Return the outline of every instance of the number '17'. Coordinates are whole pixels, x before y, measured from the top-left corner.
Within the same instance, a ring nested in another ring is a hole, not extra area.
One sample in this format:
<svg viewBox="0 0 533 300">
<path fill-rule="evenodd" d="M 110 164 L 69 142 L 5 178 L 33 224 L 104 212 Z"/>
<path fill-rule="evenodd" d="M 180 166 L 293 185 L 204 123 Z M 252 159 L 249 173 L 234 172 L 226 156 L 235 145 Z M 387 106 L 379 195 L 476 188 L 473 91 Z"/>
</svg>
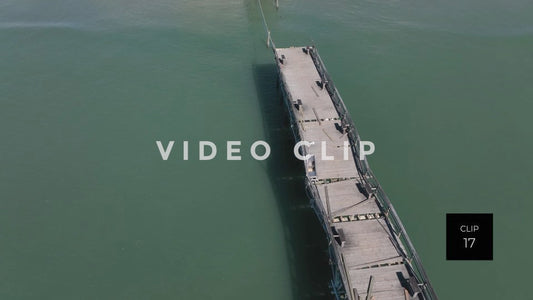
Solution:
<svg viewBox="0 0 533 300">
<path fill-rule="evenodd" d="M 465 244 L 465 248 L 472 248 L 475 242 L 475 238 L 463 238 Z"/>
</svg>

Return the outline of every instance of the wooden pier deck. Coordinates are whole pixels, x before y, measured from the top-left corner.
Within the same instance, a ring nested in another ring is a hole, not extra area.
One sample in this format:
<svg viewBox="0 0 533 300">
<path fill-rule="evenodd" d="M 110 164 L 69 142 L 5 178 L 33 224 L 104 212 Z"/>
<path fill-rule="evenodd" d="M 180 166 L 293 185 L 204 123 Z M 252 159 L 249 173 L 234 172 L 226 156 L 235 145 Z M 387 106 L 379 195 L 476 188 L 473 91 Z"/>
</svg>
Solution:
<svg viewBox="0 0 533 300">
<path fill-rule="evenodd" d="M 324 67 L 314 47 L 305 47 L 273 48 L 279 70 L 279 78 L 291 120 L 291 124 L 296 140 L 313 142 L 311 146 L 303 148 L 305 154 L 309 154 L 314 157 L 303 162 L 306 170 L 307 183 L 313 205 L 322 223 L 330 241 L 330 252 L 333 274 L 332 287 L 337 299 L 437 299 L 423 271 L 419 272 L 412 264 L 412 251 L 406 250 L 405 242 L 398 238 L 400 230 L 389 221 L 390 211 L 383 203 L 359 166 L 361 162 L 356 154 L 358 146 L 350 133 L 351 119 L 346 117 L 347 112 L 340 110 L 338 101 L 334 96 L 336 92 L 325 71 Z M 324 140 L 327 156 L 334 156 L 333 160 L 322 160 L 322 144 Z"/>
</svg>

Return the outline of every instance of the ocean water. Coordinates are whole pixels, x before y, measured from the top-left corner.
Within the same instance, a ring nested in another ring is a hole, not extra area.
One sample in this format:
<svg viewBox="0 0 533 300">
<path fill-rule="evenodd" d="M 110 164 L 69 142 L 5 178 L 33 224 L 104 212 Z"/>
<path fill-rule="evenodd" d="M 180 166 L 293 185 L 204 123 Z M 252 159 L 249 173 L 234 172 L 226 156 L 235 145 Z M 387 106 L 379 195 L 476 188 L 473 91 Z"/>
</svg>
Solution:
<svg viewBox="0 0 533 300">
<path fill-rule="evenodd" d="M 291 136 L 280 100 L 271 51 L 265 47 L 265 35 L 256 1 L 127 1 L 4 0 L 0 7 L 0 299 L 328 299 L 329 270 L 326 241 L 305 197 L 301 166 L 291 155 Z M 440 299 L 526 299 L 528 295 L 532 218 L 532 163 L 533 57 L 533 4 L 529 1 L 336 1 L 281 1 L 277 12 L 270 1 L 261 2 L 277 47 L 316 44 L 363 138 L 375 142 L 377 151 L 369 161 L 407 228 Z M 494 261 L 445 261 L 445 214 L 452 212 L 494 212 Z M 265 139 L 272 145 L 272 156 L 266 161 L 253 161 L 248 150 L 253 141 Z M 219 152 L 213 161 L 199 161 L 197 154 L 200 139 L 216 142 Z M 242 140 L 242 161 L 225 161 L 225 140 Z M 162 161 L 155 142 L 177 141 L 168 161 Z M 183 161 L 181 144 L 185 140 L 190 142 L 189 160 Z"/>
</svg>

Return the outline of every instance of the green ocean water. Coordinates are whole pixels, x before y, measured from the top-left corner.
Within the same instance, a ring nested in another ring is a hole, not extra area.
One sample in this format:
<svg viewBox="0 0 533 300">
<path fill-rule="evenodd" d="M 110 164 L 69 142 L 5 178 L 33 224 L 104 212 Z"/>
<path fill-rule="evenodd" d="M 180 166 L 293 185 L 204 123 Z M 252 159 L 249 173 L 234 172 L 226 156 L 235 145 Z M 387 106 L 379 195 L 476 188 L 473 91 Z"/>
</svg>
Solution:
<svg viewBox="0 0 533 300">
<path fill-rule="evenodd" d="M 305 196 L 300 165 L 290 154 L 292 141 L 276 86 L 276 74 L 255 1 L 125 1 L 7 0 L 0 2 L 0 299 L 328 299 L 329 271 L 326 242 Z M 270 1 L 262 1 L 277 47 L 316 44 L 363 138 L 375 142 L 377 150 L 369 162 L 406 226 L 440 299 L 528 299 L 531 261 L 532 196 L 533 100 L 533 4 L 529 1 L 322 1 L 281 1 L 277 12 Z M 445 261 L 445 214 L 452 212 L 494 212 L 494 261 Z M 247 150 L 254 140 L 269 140 L 273 154 L 266 162 L 252 160 Z M 219 146 L 219 154 L 214 161 L 198 161 L 197 142 L 210 139 Z M 225 140 L 242 140 L 243 161 L 225 161 Z M 162 161 L 154 141 L 177 141 L 168 161 Z M 181 143 L 184 139 L 190 142 L 189 161 L 182 160 Z"/>
</svg>

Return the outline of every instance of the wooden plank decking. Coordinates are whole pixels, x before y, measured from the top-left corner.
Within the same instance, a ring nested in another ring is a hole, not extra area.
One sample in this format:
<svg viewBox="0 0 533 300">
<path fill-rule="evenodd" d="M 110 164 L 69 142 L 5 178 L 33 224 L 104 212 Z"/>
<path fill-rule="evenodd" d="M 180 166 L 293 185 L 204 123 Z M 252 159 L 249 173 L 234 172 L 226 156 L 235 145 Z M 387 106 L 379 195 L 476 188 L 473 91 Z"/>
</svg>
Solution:
<svg viewBox="0 0 533 300">
<path fill-rule="evenodd" d="M 356 184 L 363 184 L 351 151 L 348 151 L 348 159 L 344 160 L 346 144 L 350 142 L 347 135 L 336 128 L 335 123 L 340 124 L 340 116 L 326 88 L 321 88 L 317 81 L 321 82 L 321 77 L 311 56 L 302 47 L 294 48 L 275 48 L 276 57 L 280 75 L 280 80 L 293 122 L 293 126 L 300 140 L 315 142 L 307 150 L 307 154 L 314 155 L 314 173 L 307 173 L 310 182 L 318 191 L 318 199 L 314 199 L 318 214 L 327 230 L 334 252 L 347 297 L 351 299 L 367 299 L 370 277 L 373 276 L 372 293 L 373 299 L 406 299 L 403 278 L 407 279 L 411 277 L 405 262 L 400 245 L 387 225 L 385 214 L 374 197 L 368 198 Z M 322 160 L 321 155 L 322 141 L 327 142 L 326 150 L 328 156 L 333 156 L 334 160 Z M 343 232 L 344 243 L 335 242 L 334 232 Z M 299 99 L 302 104 L 299 109 L 294 105 Z M 305 162 L 307 171 L 310 165 Z"/>
</svg>

